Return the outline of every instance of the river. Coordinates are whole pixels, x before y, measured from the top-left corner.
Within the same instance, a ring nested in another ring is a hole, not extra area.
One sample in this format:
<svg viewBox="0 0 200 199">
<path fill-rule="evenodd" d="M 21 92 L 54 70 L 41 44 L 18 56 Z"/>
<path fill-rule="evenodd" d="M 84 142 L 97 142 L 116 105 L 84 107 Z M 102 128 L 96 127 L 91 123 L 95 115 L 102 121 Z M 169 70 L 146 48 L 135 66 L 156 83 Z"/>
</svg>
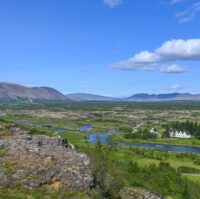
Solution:
<svg viewBox="0 0 200 199">
<path fill-rule="evenodd" d="M 200 155 L 200 148 L 191 147 L 183 146 L 163 145 L 165 144 L 140 144 L 122 143 L 118 143 L 118 146 L 136 147 L 139 147 L 152 148 L 167 151 L 183 152 L 194 153 L 199 153 Z M 103 134 L 98 134 L 100 140 L 102 144 L 106 144 L 109 134 L 105 134 L 107 133 Z M 88 141 L 92 143 L 96 143 L 97 139 L 97 134 L 90 134 L 88 138 Z"/>
</svg>

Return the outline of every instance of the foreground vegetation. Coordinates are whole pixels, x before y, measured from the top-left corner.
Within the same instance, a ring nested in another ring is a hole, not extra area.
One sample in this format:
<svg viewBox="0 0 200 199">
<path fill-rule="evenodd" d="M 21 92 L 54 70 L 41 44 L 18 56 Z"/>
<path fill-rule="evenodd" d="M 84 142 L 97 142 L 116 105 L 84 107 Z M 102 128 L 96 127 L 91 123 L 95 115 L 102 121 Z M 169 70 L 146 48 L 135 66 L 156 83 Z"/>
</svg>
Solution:
<svg viewBox="0 0 200 199">
<path fill-rule="evenodd" d="M 21 105 L 19 106 L 11 105 L 1 105 L 0 110 L 7 115 L 0 117 L 0 136 L 10 135 L 9 128 L 14 123 L 32 134 L 44 134 L 52 136 L 59 135 L 66 139 L 75 146 L 76 150 L 87 153 L 90 157 L 92 161 L 92 169 L 96 184 L 91 191 L 82 192 L 78 192 L 74 190 L 50 190 L 43 187 L 39 189 L 31 190 L 27 190 L 20 187 L 8 187 L 0 190 L 0 198 L 72 198 L 76 196 L 80 198 L 118 198 L 119 191 L 125 187 L 139 187 L 161 195 L 177 199 L 187 198 L 196 199 L 200 198 L 200 154 L 170 152 L 144 148 L 124 147 L 115 146 L 116 141 L 132 143 L 142 142 L 143 143 L 154 143 L 191 146 L 200 147 L 200 139 L 187 139 L 167 138 L 162 136 L 165 129 L 162 127 L 170 122 L 183 121 L 196 121 L 199 125 L 200 117 L 200 104 L 196 103 L 192 104 L 172 103 L 171 106 L 167 103 L 143 103 L 101 103 L 89 102 L 87 103 L 53 104 Z M 88 135 L 99 131 L 103 133 L 109 130 L 117 130 L 116 134 L 112 135 L 112 139 L 107 145 L 103 145 L 99 142 L 95 145 L 87 141 Z M 151 127 L 156 127 L 160 132 L 160 137 L 130 137 L 135 129 L 142 128 L 147 129 L 147 135 Z M 93 130 L 86 133 L 78 130 L 83 124 L 92 124 Z M 5 151 L 0 150 L 0 156 L 5 155 Z"/>
</svg>

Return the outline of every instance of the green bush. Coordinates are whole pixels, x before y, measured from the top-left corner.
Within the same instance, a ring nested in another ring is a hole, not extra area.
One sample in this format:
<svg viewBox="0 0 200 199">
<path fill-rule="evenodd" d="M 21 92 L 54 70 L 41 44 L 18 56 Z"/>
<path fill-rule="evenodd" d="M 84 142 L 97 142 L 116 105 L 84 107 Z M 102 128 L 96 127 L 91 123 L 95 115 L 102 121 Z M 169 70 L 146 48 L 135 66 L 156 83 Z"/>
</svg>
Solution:
<svg viewBox="0 0 200 199">
<path fill-rule="evenodd" d="M 200 158 L 196 158 L 194 161 L 194 164 L 199 165 L 200 165 Z"/>
<path fill-rule="evenodd" d="M 133 127 L 129 125 L 124 125 L 120 127 L 119 126 L 119 130 L 126 133 L 131 133 L 133 131 Z"/>
<path fill-rule="evenodd" d="M 157 138 L 157 135 L 156 134 L 152 134 L 148 129 L 141 129 L 143 128 L 139 129 L 135 132 L 133 133 L 126 133 L 125 136 L 126 139 L 153 139 Z"/>
</svg>

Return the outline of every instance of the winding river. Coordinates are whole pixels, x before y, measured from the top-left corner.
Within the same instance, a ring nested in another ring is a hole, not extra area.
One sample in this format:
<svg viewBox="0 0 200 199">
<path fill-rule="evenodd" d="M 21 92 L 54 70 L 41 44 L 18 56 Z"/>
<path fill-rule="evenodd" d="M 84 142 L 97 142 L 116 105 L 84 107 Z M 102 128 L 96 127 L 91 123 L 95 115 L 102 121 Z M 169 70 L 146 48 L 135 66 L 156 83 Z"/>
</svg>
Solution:
<svg viewBox="0 0 200 199">
<path fill-rule="evenodd" d="M 162 150 L 169 151 L 182 152 L 195 153 L 199 153 L 200 155 L 200 148 L 191 147 L 181 146 L 166 145 L 160 144 L 138 144 L 122 143 L 118 143 L 118 146 L 136 147 L 140 147 L 151 148 Z M 107 140 L 107 139 L 110 134 L 104 133 L 106 134 L 98 134 L 100 140 L 102 144 L 106 144 Z M 88 141 L 92 143 L 96 143 L 97 139 L 97 134 L 90 134 L 88 138 Z"/>
</svg>

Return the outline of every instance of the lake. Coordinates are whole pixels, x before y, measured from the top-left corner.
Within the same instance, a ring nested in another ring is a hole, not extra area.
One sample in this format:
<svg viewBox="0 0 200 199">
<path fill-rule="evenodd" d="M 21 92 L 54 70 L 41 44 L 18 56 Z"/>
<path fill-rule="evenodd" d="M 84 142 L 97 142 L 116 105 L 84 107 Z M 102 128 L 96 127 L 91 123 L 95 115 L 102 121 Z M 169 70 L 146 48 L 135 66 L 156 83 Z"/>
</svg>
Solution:
<svg viewBox="0 0 200 199">
<path fill-rule="evenodd" d="M 179 146 L 168 145 L 158 144 L 138 144 L 122 143 L 118 143 L 118 146 L 136 147 L 140 147 L 151 148 L 162 150 L 169 151 L 181 152 L 196 153 L 200 153 L 200 148 L 191 147 Z M 99 136 L 99 138 L 102 144 L 106 144 L 109 134 L 98 134 Z M 97 134 L 92 134 L 90 135 L 89 136 L 88 141 L 92 143 L 96 143 L 97 139 Z"/>
</svg>

